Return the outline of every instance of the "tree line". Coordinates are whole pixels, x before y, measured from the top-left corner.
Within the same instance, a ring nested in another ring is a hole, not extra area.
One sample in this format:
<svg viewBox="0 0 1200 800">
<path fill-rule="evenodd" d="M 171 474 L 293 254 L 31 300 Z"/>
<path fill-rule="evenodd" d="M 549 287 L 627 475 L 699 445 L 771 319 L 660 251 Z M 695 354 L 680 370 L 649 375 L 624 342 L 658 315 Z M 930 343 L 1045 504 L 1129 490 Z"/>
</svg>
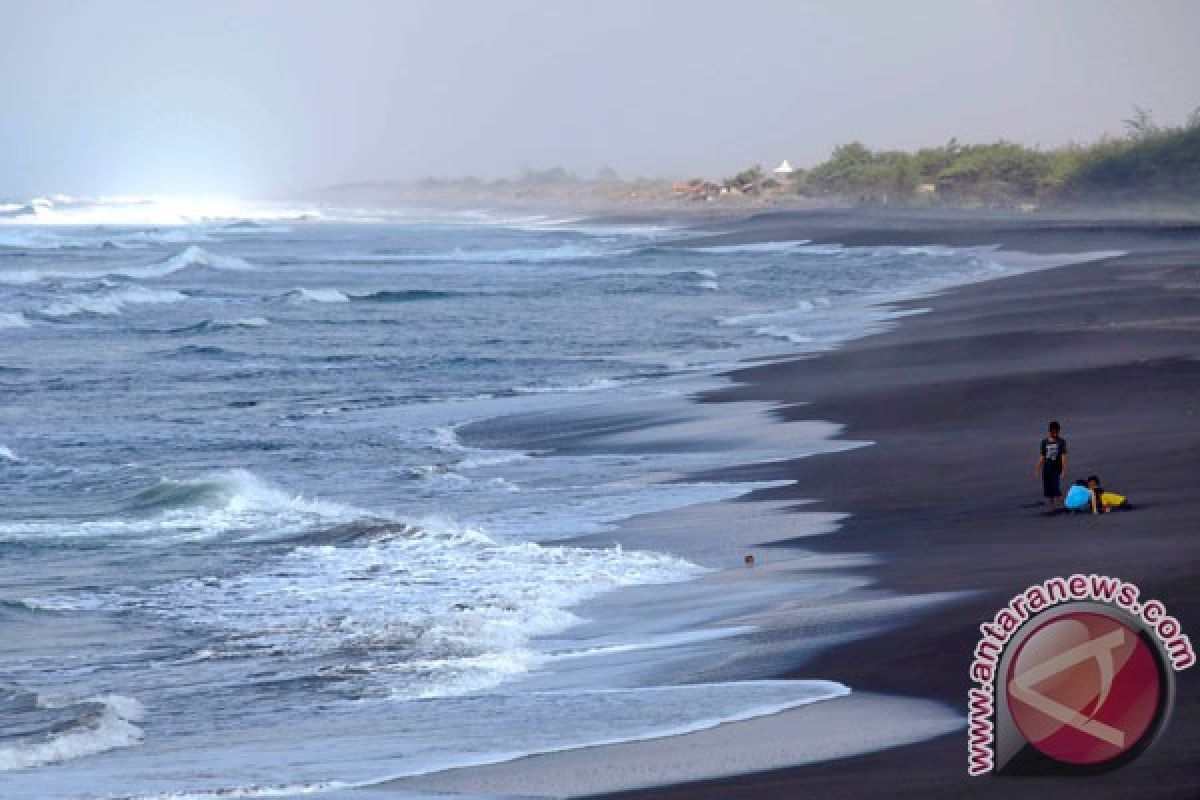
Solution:
<svg viewBox="0 0 1200 800">
<path fill-rule="evenodd" d="M 1073 144 L 1048 150 L 1005 141 L 983 144 L 963 144 L 954 139 L 941 146 L 911 151 L 870 149 L 858 141 L 836 147 L 828 160 L 793 175 L 788 183 L 799 194 L 812 197 L 835 197 L 865 204 L 907 205 L 934 204 L 977 206 L 1014 206 L 1024 204 L 1119 204 L 1200 202 L 1200 108 L 1179 126 L 1159 126 L 1146 111 L 1136 108 L 1121 137 L 1107 137 L 1090 144 Z M 753 168 L 737 177 L 761 175 L 761 169 Z"/>
</svg>

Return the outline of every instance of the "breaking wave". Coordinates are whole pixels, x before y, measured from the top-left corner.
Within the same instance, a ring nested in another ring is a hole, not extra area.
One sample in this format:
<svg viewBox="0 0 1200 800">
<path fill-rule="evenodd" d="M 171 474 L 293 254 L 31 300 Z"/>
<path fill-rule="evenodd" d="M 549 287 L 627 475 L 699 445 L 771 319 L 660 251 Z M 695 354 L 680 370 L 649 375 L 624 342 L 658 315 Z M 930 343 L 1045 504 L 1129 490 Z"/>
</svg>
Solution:
<svg viewBox="0 0 1200 800">
<path fill-rule="evenodd" d="M 417 289 L 410 290 L 383 290 L 363 295 L 355 296 L 356 300 L 371 302 L 396 303 L 438 299 L 447 299 L 461 296 L 465 293 L 435 290 Z"/>
<path fill-rule="evenodd" d="M 321 217 L 316 208 L 293 208 L 261 203 L 244 203 L 213 198 L 170 196 L 115 196 L 83 197 L 58 194 L 46 197 L 36 197 L 24 203 L 0 204 L 0 218 L 22 226 L 58 225 L 99 226 L 185 226 L 228 223 L 237 224 L 256 221 L 269 222 L 292 222 Z"/>
<path fill-rule="evenodd" d="M 250 263 L 240 258 L 232 256 L 217 254 L 195 245 L 192 245 L 157 265 L 160 274 L 169 274 L 193 266 L 200 266 L 226 270 L 250 270 L 255 268 Z"/>
<path fill-rule="evenodd" d="M 93 518 L 64 521 L 13 522 L 0 523 L 0 541 L 52 541 L 68 538 L 105 536 L 160 539 L 167 538 L 204 539 L 226 534 L 252 534 L 256 531 L 268 531 L 268 538 L 284 538 L 316 528 L 333 526 L 372 517 L 366 512 L 339 504 L 314 500 L 274 486 L 248 471 L 238 468 L 209 474 L 190 480 L 163 479 L 156 485 L 137 492 L 118 504 L 116 513 Z"/>
<path fill-rule="evenodd" d="M 28 284 L 50 279 L 82 279 L 117 276 L 139 279 L 160 278 L 191 267 L 205 267 L 224 270 L 253 270 L 255 266 L 240 258 L 214 253 L 196 245 L 192 245 L 162 261 L 139 266 L 119 267 L 85 270 L 41 269 L 0 271 L 0 283 L 17 284 Z"/>
<path fill-rule="evenodd" d="M 85 600 L 74 607 L 120 610 L 138 609 L 212 630 L 221 643 L 203 653 L 205 659 L 251 657 L 265 652 L 296 657 L 333 656 L 341 665 L 330 668 L 343 677 L 360 676 L 395 697 L 424 698 L 455 695 L 485 689 L 532 668 L 544 659 L 532 642 L 535 637 L 563 630 L 581 621 L 570 609 L 584 600 L 621 586 L 677 582 L 700 574 L 704 570 L 676 557 L 649 552 L 554 546 L 500 540 L 446 518 L 424 518 L 412 524 L 396 522 L 363 528 L 370 535 L 340 539 L 335 531 L 315 533 L 278 560 L 253 571 L 217 578 L 190 578 L 148 588 L 124 588 Z M 163 490 L 144 499 L 154 508 L 210 502 L 212 489 L 190 488 Z"/>
<path fill-rule="evenodd" d="M 125 289 L 94 295 L 73 295 L 68 299 L 59 301 L 40 310 L 41 315 L 60 318 L 74 315 L 89 314 L 110 316 L 119 314 L 129 305 L 176 303 L 187 299 L 186 295 L 178 291 L 153 289 L 137 286 L 131 286 Z"/>
<path fill-rule="evenodd" d="M 337 289 L 329 288 L 310 289 L 301 287 L 290 291 L 284 295 L 284 299 L 293 302 L 342 303 L 348 302 L 350 298 L 345 294 Z"/>
<path fill-rule="evenodd" d="M 0 771 L 24 769 L 65 761 L 137 744 L 143 740 L 143 730 L 135 723 L 144 717 L 144 709 L 134 698 L 113 694 L 100 696 L 62 705 L 49 703 L 35 693 L 8 687 L 0 687 L 0 708 L 5 714 L 0 730 L 16 728 L 21 732 L 12 736 L 5 736 L 0 744 Z"/>
</svg>

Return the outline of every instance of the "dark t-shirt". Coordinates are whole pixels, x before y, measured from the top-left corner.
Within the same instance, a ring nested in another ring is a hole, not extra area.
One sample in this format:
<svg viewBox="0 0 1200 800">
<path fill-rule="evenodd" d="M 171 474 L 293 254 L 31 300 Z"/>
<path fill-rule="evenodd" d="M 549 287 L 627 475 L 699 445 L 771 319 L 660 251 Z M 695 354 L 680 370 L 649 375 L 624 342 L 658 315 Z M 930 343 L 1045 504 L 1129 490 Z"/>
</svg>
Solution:
<svg viewBox="0 0 1200 800">
<path fill-rule="evenodd" d="M 1067 444 L 1064 438 L 1060 437 L 1053 440 L 1042 438 L 1040 446 L 1040 453 L 1045 459 L 1042 471 L 1054 474 L 1061 473 L 1063 468 L 1062 459 L 1067 453 Z"/>
</svg>

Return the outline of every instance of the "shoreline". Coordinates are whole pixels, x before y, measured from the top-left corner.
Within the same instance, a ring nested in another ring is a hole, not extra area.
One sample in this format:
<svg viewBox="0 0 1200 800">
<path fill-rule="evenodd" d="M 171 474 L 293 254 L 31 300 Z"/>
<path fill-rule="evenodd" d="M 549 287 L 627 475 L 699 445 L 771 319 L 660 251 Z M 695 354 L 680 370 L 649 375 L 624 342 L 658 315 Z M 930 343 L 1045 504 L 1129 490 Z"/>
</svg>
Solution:
<svg viewBox="0 0 1200 800">
<path fill-rule="evenodd" d="M 785 404 L 799 400 L 805 405 L 784 407 L 783 417 L 798 420 L 829 419 L 844 422 L 830 403 L 828 413 L 821 413 L 800 394 L 780 393 L 778 370 L 802 373 L 811 369 L 811 365 L 853 353 L 867 352 L 890 340 L 904 341 L 914 339 L 913 327 L 920 337 L 923 328 L 936 327 L 939 314 L 961 294 L 991 294 L 987 288 L 999 284 L 1020 283 L 1029 291 L 1029 281 L 1038 281 L 1039 273 L 1017 275 L 942 291 L 919 300 L 921 306 L 934 306 L 933 313 L 904 321 L 885 332 L 844 343 L 836 350 L 799 360 L 772 360 L 763 365 L 736 370 L 732 374 L 742 385 L 705 393 L 700 399 L 703 403 L 749 400 Z M 633 785 L 626 776 L 624 783 L 575 783 L 569 792 L 561 781 L 555 784 L 527 774 L 522 784 L 520 767 L 505 768 L 504 764 L 524 764 L 539 775 L 549 772 L 561 775 L 563 771 L 574 774 L 587 767 L 589 756 L 594 761 L 609 762 L 627 748 L 646 749 L 647 741 L 581 748 L 550 754 L 527 756 L 517 761 L 484 767 L 467 767 L 383 784 L 376 788 L 420 788 L 440 790 L 480 790 L 490 780 L 500 781 L 505 790 L 529 792 L 535 787 L 554 796 L 578 796 L 589 792 L 608 791 Z M 841 527 L 855 529 L 858 515 L 853 503 L 836 501 L 837 493 L 825 494 L 804 488 L 804 464 L 812 470 L 812 461 L 826 462 L 831 457 L 844 458 L 840 453 L 826 453 L 782 464 L 747 465 L 709 474 L 710 478 L 724 480 L 756 480 L 785 479 L 791 484 L 783 488 L 759 490 L 746 497 L 722 504 L 732 507 L 744 506 L 745 502 L 787 502 L 818 497 L 812 508 L 830 512 L 850 510 L 854 516 Z M 848 651 L 877 648 L 879 640 L 896 632 L 852 636 L 850 643 L 831 642 L 828 646 L 810 648 L 805 656 L 792 656 L 798 663 L 778 677 L 838 679 L 837 672 L 845 672 L 842 654 Z M 678 792 L 680 797 L 738 796 L 744 788 L 748 796 L 758 796 L 762 787 L 755 783 L 743 786 L 742 778 L 722 778 L 718 781 L 723 788 L 716 794 L 705 793 L 716 788 L 707 784 L 685 784 L 673 790 L 662 789 L 661 784 L 684 780 L 714 778 L 719 774 L 706 764 L 693 764 L 691 773 L 665 773 L 652 782 L 656 788 L 632 792 L 629 796 L 658 797 L 669 791 Z M 760 740 L 758 734 L 748 732 L 759 724 L 766 730 L 781 730 L 780 716 L 789 717 L 786 725 L 795 727 L 797 732 L 825 730 L 830 723 L 825 717 L 837 714 L 829 709 L 843 703 L 844 699 L 818 703 L 812 706 L 746 721 L 721 725 L 716 730 L 738 725 L 747 731 L 744 735 L 750 740 Z M 862 682 L 847 681 L 855 693 L 851 697 L 865 696 L 878 697 L 879 691 L 897 696 L 885 698 L 885 702 L 923 702 L 917 698 L 929 697 L 956 709 L 962 705 L 960 696 L 950 691 L 930 691 L 930 686 L 906 685 L 901 680 L 892 685 L 865 676 Z M 1096 241 L 1114 242 L 1112 231 L 1089 228 L 1085 233 L 1067 241 L 1060 232 L 1041 242 L 1042 248 L 1028 248 L 1036 252 L 1062 252 L 1063 245 L 1071 245 L 1075 252 L 1095 248 Z M 857 243 L 892 244 L 888 237 L 895 236 L 906 240 L 901 243 L 946 244 L 929 240 L 929 236 L 941 235 L 936 231 L 919 230 L 913 231 L 863 231 L 852 237 Z M 744 243 L 748 241 L 775 241 L 781 238 L 803 238 L 818 241 L 809 230 L 800 231 L 792 230 L 788 237 L 781 237 L 777 226 L 773 224 L 768 231 L 747 231 L 717 234 L 712 243 Z M 992 227 L 983 230 L 960 232 L 961 243 L 965 245 L 999 244 L 1004 245 L 1028 244 L 1024 239 L 1041 236 L 1038 231 L 1016 230 L 999 242 L 993 240 L 996 232 Z M 843 529 L 819 542 L 807 537 L 802 546 L 831 558 L 846 553 Z M 783 763 L 755 757 L 752 749 L 738 765 L 724 762 L 727 772 L 755 773 L 779 768 Z M 866 565 L 865 569 L 875 581 L 882 578 L 882 585 L 904 597 L 916 594 L 913 587 L 892 579 L 886 564 L 879 566 Z M 873 746 L 847 749 L 826 758 L 841 759 L 856 756 L 857 760 L 868 760 L 895 751 L 877 740 Z M 694 747 L 698 734 L 690 733 L 649 740 L 665 743 L 652 748 L 656 750 L 670 742 L 672 746 L 658 753 L 660 758 L 670 758 L 664 753 L 673 753 L 677 759 L 682 747 Z M 935 620 L 959 612 L 955 610 L 981 601 L 959 598 L 913 615 Z M 820 714 L 822 726 L 806 727 L 805 718 L 819 706 L 829 707 Z M 852 420 L 839 439 L 876 439 L 856 434 L 856 421 Z M 1062 270 L 1083 269 L 1097 262 L 1086 262 L 1051 268 L 1057 276 Z M 797 754 L 793 748 L 791 764 L 810 763 L 816 759 Z M 1139 237 L 1132 240 L 1119 242 L 1135 249 L 1143 245 Z M 941 591 L 934 581 L 920 587 L 922 591 Z M 711 243 L 704 237 L 688 239 L 690 245 Z M 887 626 L 903 630 L 912 626 L 916 620 L 909 618 L 903 626 Z M 1156 230 L 1141 231 L 1140 236 L 1155 239 Z M 978 593 L 983 587 L 961 587 L 957 590 Z M 827 369 L 821 377 L 828 382 L 836 370 Z M 901 301 L 888 306 L 902 308 L 916 301 Z M 855 714 L 848 714 L 843 726 L 862 726 L 849 720 Z M 933 742 L 959 738 L 942 734 L 940 738 L 932 738 Z M 878 553 L 881 548 L 874 544 L 867 552 Z M 811 772 L 820 771 L 820 767 L 811 766 L 803 768 Z M 877 447 L 865 448 L 867 461 L 871 459 L 869 453 Z M 1164 238 L 1170 240 L 1179 234 L 1173 231 Z M 903 751 L 923 746 L 909 744 Z M 862 572 L 861 565 L 856 565 L 852 571 Z M 964 660 L 971 650 L 968 646 L 964 651 Z M 736 242 L 729 242 L 729 236 L 738 237 Z M 604 537 L 626 541 L 626 537 Z M 870 714 L 859 709 L 856 714 Z M 746 781 L 753 781 L 752 777 L 743 776 Z M 793 539 L 785 544 L 797 545 Z M 644 781 L 647 773 L 639 773 Z M 765 232 L 770 238 L 761 239 Z M 668 516 L 677 512 L 663 512 Z M 788 539 L 785 535 L 774 539 Z M 702 479 L 707 476 L 690 476 Z M 932 316 L 934 323 L 927 322 Z M 893 741 L 892 746 L 902 743 Z"/>
<path fill-rule="evenodd" d="M 781 419 L 822 418 L 845 423 L 844 437 L 875 441 L 872 447 L 799 459 L 784 465 L 751 465 L 708 476 L 785 476 L 797 482 L 786 488 L 754 492 L 746 501 L 782 501 L 818 497 L 812 508 L 850 512 L 836 535 L 804 540 L 804 546 L 827 555 L 870 552 L 879 560 L 865 569 L 880 586 L 905 594 L 944 590 L 965 592 L 914 624 L 831 648 L 799 662 L 777 677 L 821 676 L 861 690 L 930 698 L 964 711 L 970 655 L 981 623 L 1023 586 L 1051 575 L 1095 571 L 1136 581 L 1187 624 L 1200 618 L 1200 605 L 1189 588 L 1198 547 L 1188 479 L 1200 468 L 1200 303 L 1200 240 L 1181 250 L 1174 230 L 1153 250 L 1154 232 L 1142 230 L 1129 242 L 1128 255 L 960 287 L 919 302 L 932 312 L 906 319 L 890 331 L 851 342 L 817 357 L 752 366 L 730 373 L 739 385 L 707 394 L 701 402 L 755 400 L 779 403 Z M 842 760 L 602 796 L 629 798 L 827 797 L 850 798 L 904 795 L 1038 797 L 1051 793 L 1095 797 L 1193 797 L 1200 787 L 1192 766 L 1200 741 L 1200 696 L 1186 674 L 1179 679 L 1176 712 L 1167 736 L 1139 761 L 1101 778 L 1076 783 L 1069 778 L 967 779 L 965 738 L 958 734 Z M 1048 518 L 1028 505 L 1038 494 L 1028 471 L 1039 430 L 1050 416 L 1063 418 L 1081 472 L 1098 471 L 1138 497 L 1138 512 L 1098 518 Z M 1099 229 L 1078 237 L 1082 249 L 1113 232 Z M 855 239 L 889 240 L 888 232 L 865 231 Z M 905 244 L 930 234 L 904 231 Z M 1057 233 L 1048 246 L 1067 242 Z"/>
</svg>

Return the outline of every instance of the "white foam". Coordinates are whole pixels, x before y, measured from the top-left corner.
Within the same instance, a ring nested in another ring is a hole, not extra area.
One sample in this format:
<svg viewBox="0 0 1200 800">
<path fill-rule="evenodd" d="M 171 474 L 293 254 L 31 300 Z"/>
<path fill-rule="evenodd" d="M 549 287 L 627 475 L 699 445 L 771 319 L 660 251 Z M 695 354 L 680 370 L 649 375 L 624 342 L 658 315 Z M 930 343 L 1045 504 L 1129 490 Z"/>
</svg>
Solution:
<svg viewBox="0 0 1200 800">
<path fill-rule="evenodd" d="M 231 327 L 254 328 L 264 327 L 270 324 L 268 319 L 261 317 L 249 317 L 216 323 L 219 325 L 226 325 Z"/>
<path fill-rule="evenodd" d="M 510 223 L 503 226 L 520 230 L 543 231 L 564 231 L 601 236 L 655 237 L 678 229 L 669 225 L 646 224 L 607 224 L 601 221 L 589 221 L 579 218 L 569 219 L 548 219 L 526 223 Z"/>
<path fill-rule="evenodd" d="M 21 312 L 0 312 L 0 329 L 26 328 L 30 327 L 30 323 Z"/>
<path fill-rule="evenodd" d="M 103 536 L 162 539 L 170 538 L 201 539 L 232 533 L 245 534 L 256 531 L 269 531 L 270 536 L 284 537 L 321 526 L 332 526 L 371 516 L 367 512 L 340 504 L 312 499 L 273 486 L 247 470 L 234 469 L 208 474 L 192 480 L 167 479 L 134 497 L 127 509 L 114 516 L 80 521 L 0 522 L 0 541 L 10 541 Z"/>
<path fill-rule="evenodd" d="M 102 241 L 122 248 L 143 247 L 154 244 L 189 244 L 199 242 L 209 242 L 217 240 L 206 228 L 189 225 L 185 226 L 143 231 L 137 231 L 126 233 L 108 233 Z"/>
<path fill-rule="evenodd" d="M 773 338 L 783 339 L 794 344 L 807 344 L 813 342 L 813 337 L 805 335 L 789 329 L 777 326 L 760 326 L 754 330 L 757 335 Z"/>
<path fill-rule="evenodd" d="M 851 292 L 834 303 L 824 296 L 800 300 L 791 307 L 717 318 L 720 325 L 751 326 L 756 335 L 786 340 L 809 352 L 829 349 L 849 340 L 884 331 L 902 317 L 922 313 L 929 309 L 896 309 L 894 304 L 927 296 L 954 287 L 1071 263 L 1079 263 L 1120 254 L 1110 251 L 1051 255 L 999 252 L 996 245 L 962 248 L 936 245 L 917 247 L 844 247 L 832 245 L 826 248 L 829 252 L 889 266 L 897 256 L 926 258 L 913 266 L 916 274 L 898 268 L 888 279 Z M 814 247 L 792 243 L 792 249 L 798 252 L 815 253 Z"/>
<path fill-rule="evenodd" d="M 289 785 L 284 784 L 269 786 L 255 785 L 251 786 L 231 787 L 209 790 L 168 792 L 151 794 L 142 794 L 127 798 L 124 800 L 250 800 L 254 798 L 288 798 L 302 795 L 326 793 L 337 789 L 358 788 L 343 782 L 320 782 Z"/>
<path fill-rule="evenodd" d="M 762 322 L 793 319 L 807 315 L 819 309 L 828 309 L 833 305 L 829 299 L 822 297 L 818 297 L 811 300 L 802 299 L 795 303 L 791 308 L 723 317 L 718 318 L 719 324 L 736 326 L 756 324 Z"/>
<path fill-rule="evenodd" d="M 79 225 L 96 226 L 104 225 L 119 226 L 183 226 L 201 223 L 223 223 L 248 221 L 289 222 L 321 217 L 316 208 L 300 208 L 269 204 L 247 202 L 218 197 L 191 197 L 160 195 L 146 196 L 123 195 L 91 197 L 76 197 L 58 194 L 48 197 L 34 198 L 25 204 L 5 207 L 1 218 L 4 223 L 26 227 L 50 225 L 59 226 Z"/>
<path fill-rule="evenodd" d="M 679 248 L 699 253 L 718 254 L 772 254 L 796 252 L 804 252 L 817 254 L 841 252 L 841 247 L 834 245 L 829 246 L 811 245 L 810 240 L 794 240 L 792 241 L 775 241 L 728 245 L 702 246 L 683 246 Z"/>
<path fill-rule="evenodd" d="M 522 451 L 478 450 L 478 455 L 470 456 L 459 461 L 455 466 L 459 469 L 475 469 L 505 464 L 529 459 L 532 455 Z"/>
<path fill-rule="evenodd" d="M 80 314 L 117 315 L 130 305 L 177 303 L 187 299 L 186 295 L 178 291 L 152 289 L 139 286 L 131 286 L 120 290 L 94 295 L 78 294 L 72 295 L 69 299 L 56 302 L 42 309 L 41 314 L 53 317 L 63 317 Z"/>
<path fill-rule="evenodd" d="M 593 392 L 623 387 L 629 385 L 630 381 L 624 381 L 608 378 L 595 378 L 580 384 L 556 386 L 535 386 L 515 387 L 512 391 L 518 394 L 545 394 Z"/>
<path fill-rule="evenodd" d="M 45 269 L 0 271 L 0 283 L 17 284 L 27 284 L 49 279 L 72 278 L 77 279 L 96 278 L 106 276 L 119 276 L 143 279 L 160 278 L 190 267 L 204 267 L 226 270 L 253 270 L 255 266 L 241 258 L 213 253 L 198 246 L 192 245 L 160 262 L 147 265 L 84 270 Z"/>
<path fill-rule="evenodd" d="M 87 716 L 77 724 L 55 733 L 48 738 L 0 746 L 0 771 L 22 769 L 57 763 L 140 743 L 143 738 L 143 730 L 134 723 L 144 717 L 144 709 L 135 699 L 115 694 L 89 698 L 86 702 L 102 704 L 101 711 Z"/>
<path fill-rule="evenodd" d="M 12 462 L 16 462 L 22 460 L 12 449 L 6 446 L 0 445 L 0 459 Z"/>
<path fill-rule="evenodd" d="M 489 688 L 540 663 L 544 657 L 533 644 L 534 637 L 560 631 L 581 621 L 570 609 L 582 601 L 621 586 L 675 582 L 693 577 L 705 571 L 681 559 L 645 551 L 544 546 L 532 542 L 503 540 L 445 517 L 426 517 L 409 524 L 377 525 L 366 541 L 353 546 L 301 545 L 262 569 L 216 579 L 187 579 L 145 589 L 131 588 L 62 600 L 62 606 L 99 609 L 141 609 L 224 633 L 224 642 L 210 657 L 227 658 L 267 651 L 287 655 L 339 654 L 357 674 L 365 671 L 397 697 L 422 698 L 457 695 Z M 268 490 L 239 494 L 256 506 L 293 505 L 298 501 Z"/>
<path fill-rule="evenodd" d="M 332 288 L 324 288 L 310 289 L 301 287 L 288 292 L 285 297 L 294 302 L 341 303 L 349 302 L 349 297 L 338 289 Z"/>
<path fill-rule="evenodd" d="M 192 245 L 157 265 L 157 274 L 169 274 L 193 266 L 203 266 L 216 269 L 231 270 L 249 270 L 254 269 L 253 265 L 238 257 L 213 253 L 198 246 Z"/>
</svg>

